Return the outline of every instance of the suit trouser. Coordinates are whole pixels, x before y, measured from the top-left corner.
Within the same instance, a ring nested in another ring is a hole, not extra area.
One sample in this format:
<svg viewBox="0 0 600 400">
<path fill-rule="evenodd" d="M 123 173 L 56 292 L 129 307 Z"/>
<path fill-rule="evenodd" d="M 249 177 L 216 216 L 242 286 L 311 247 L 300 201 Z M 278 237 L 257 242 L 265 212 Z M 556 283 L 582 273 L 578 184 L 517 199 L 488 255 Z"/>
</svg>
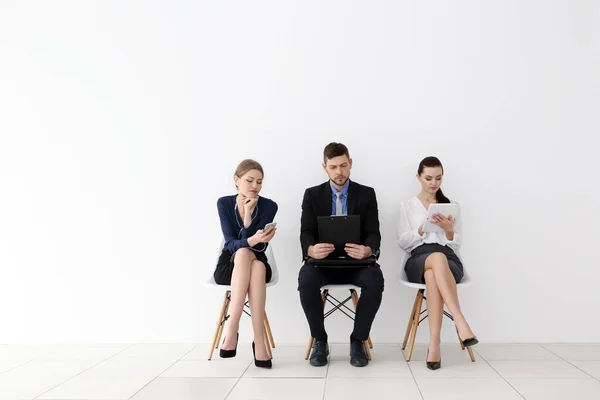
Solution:
<svg viewBox="0 0 600 400">
<path fill-rule="evenodd" d="M 384 286 L 384 278 L 378 263 L 368 267 L 354 268 L 333 268 L 315 267 L 307 261 L 301 269 L 298 277 L 300 300 L 310 327 L 311 336 L 318 340 L 327 341 L 327 335 L 324 325 L 324 318 L 323 305 L 320 288 L 324 285 L 331 284 L 351 284 L 362 288 L 357 308 L 351 340 L 365 341 L 368 337 L 373 321 L 381 303 Z"/>
</svg>

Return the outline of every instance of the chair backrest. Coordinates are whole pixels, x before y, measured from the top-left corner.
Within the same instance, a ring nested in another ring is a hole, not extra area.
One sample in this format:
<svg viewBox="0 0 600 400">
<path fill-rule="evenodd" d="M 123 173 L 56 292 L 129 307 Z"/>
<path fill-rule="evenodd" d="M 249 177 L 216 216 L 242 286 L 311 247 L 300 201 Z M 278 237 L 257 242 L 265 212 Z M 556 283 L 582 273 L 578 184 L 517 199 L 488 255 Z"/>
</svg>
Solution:
<svg viewBox="0 0 600 400">
<path fill-rule="evenodd" d="M 224 245 L 225 242 L 223 237 L 220 238 L 219 244 L 218 251 L 217 251 L 215 260 L 211 267 L 211 272 L 209 278 L 205 282 L 205 286 L 211 287 L 212 286 L 220 286 L 222 285 L 218 285 L 214 279 L 214 271 L 215 269 L 223 249 Z"/>
<path fill-rule="evenodd" d="M 278 281 L 279 277 L 278 269 L 276 261 L 273 250 L 273 246 L 270 242 L 265 252 L 269 265 L 271 266 L 272 274 L 270 282 L 267 283 L 267 286 L 271 286 L 275 285 Z"/>
<path fill-rule="evenodd" d="M 216 266 L 220 257 L 225 244 L 225 241 L 223 237 L 221 237 L 216 255 L 216 259 L 213 268 Z"/>
<path fill-rule="evenodd" d="M 399 262 L 400 268 L 398 278 L 400 282 L 408 282 L 408 279 L 404 268 L 407 260 L 409 259 L 409 254 L 401 248 L 400 264 Z"/>
<path fill-rule="evenodd" d="M 472 280 L 464 263 L 463 264 L 463 277 L 459 283 L 456 285 L 459 286 L 466 287 L 471 285 L 472 284 Z"/>
</svg>

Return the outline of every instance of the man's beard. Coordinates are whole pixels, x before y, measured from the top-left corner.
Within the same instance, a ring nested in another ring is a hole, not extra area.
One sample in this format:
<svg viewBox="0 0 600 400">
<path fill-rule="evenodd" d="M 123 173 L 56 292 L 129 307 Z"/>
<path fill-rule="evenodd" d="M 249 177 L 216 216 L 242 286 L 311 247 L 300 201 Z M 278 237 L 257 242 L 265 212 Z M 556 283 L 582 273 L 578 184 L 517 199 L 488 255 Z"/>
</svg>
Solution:
<svg viewBox="0 0 600 400">
<path fill-rule="evenodd" d="M 349 178 L 350 177 L 344 177 L 344 178 L 343 182 L 339 183 L 338 183 L 337 178 L 335 179 L 331 179 L 330 177 L 330 181 L 334 184 L 341 187 L 345 186 Z"/>
</svg>

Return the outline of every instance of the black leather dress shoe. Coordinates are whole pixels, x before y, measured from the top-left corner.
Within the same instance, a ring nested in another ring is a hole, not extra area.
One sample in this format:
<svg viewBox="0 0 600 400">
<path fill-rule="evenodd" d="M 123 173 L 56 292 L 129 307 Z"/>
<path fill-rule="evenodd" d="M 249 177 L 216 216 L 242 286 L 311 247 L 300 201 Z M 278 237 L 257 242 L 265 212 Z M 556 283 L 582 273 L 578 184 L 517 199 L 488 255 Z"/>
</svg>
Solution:
<svg viewBox="0 0 600 400">
<path fill-rule="evenodd" d="M 327 364 L 328 360 L 327 358 L 329 354 L 329 349 L 328 345 L 326 341 L 315 341 L 311 355 L 309 361 L 311 366 L 323 366 Z"/>
<path fill-rule="evenodd" d="M 368 365 L 368 359 L 366 355 L 363 342 L 353 341 L 350 345 L 350 364 L 357 367 L 363 367 Z"/>
</svg>

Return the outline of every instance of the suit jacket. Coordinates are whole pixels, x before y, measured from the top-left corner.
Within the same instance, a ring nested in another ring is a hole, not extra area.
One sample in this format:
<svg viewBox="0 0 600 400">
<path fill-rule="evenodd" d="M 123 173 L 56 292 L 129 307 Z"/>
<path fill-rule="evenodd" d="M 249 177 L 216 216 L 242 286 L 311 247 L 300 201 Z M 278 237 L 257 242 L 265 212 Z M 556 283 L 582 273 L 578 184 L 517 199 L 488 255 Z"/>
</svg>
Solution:
<svg viewBox="0 0 600 400">
<path fill-rule="evenodd" d="M 360 215 L 361 229 L 361 245 L 372 247 L 373 256 L 379 258 L 381 237 L 379 229 L 378 210 L 375 192 L 373 188 L 350 181 L 348 192 L 347 207 L 348 215 Z M 317 216 L 330 216 L 332 212 L 332 199 L 333 195 L 329 181 L 320 185 L 306 189 L 302 204 L 301 227 L 300 239 L 304 260 L 308 259 L 308 247 L 319 243 Z"/>
</svg>

